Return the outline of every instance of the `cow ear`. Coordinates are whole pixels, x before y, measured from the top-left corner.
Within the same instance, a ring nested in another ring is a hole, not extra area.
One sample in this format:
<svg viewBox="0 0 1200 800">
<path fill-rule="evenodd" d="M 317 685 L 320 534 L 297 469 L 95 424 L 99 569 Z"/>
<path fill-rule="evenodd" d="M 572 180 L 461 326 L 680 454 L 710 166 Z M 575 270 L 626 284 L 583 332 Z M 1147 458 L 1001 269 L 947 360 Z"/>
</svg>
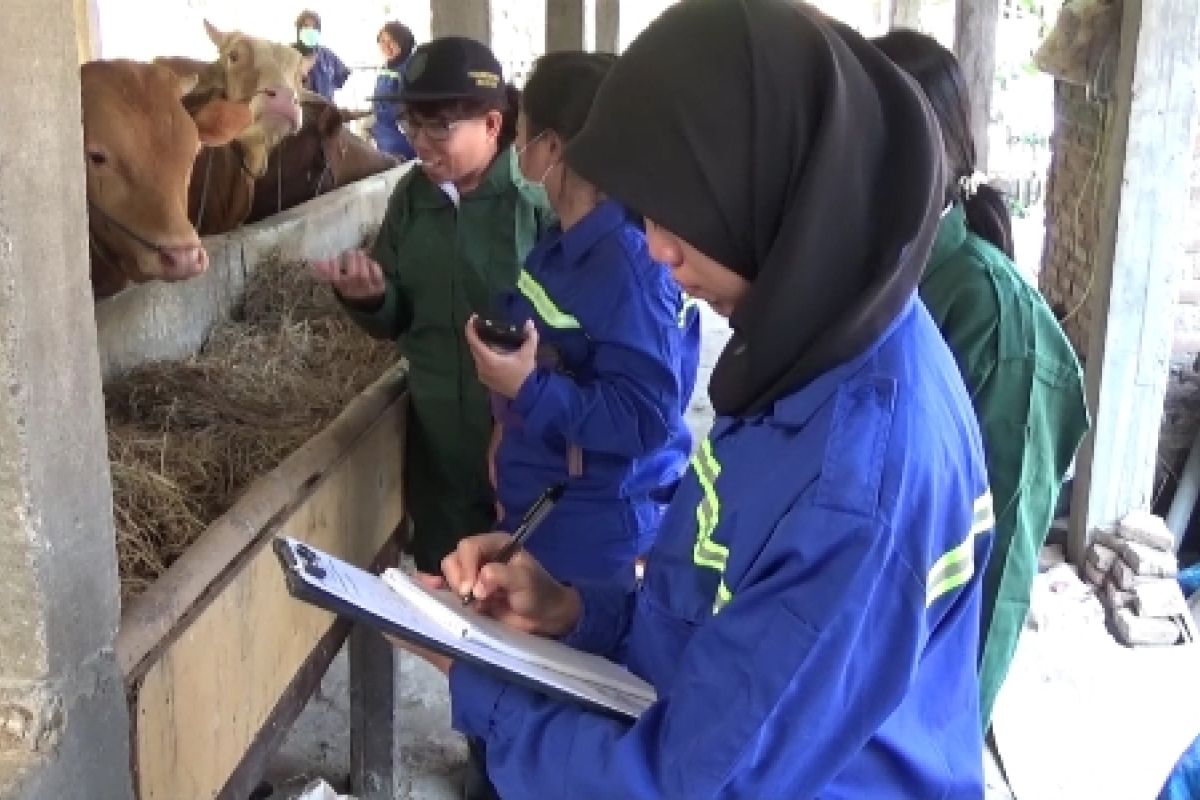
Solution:
<svg viewBox="0 0 1200 800">
<path fill-rule="evenodd" d="M 214 45 L 220 50 L 225 42 L 226 34 L 221 31 L 205 18 L 204 24 L 207 34 Z"/>
<path fill-rule="evenodd" d="M 201 142 L 206 145 L 215 146 L 227 144 L 253 123 L 253 115 L 248 103 L 238 103 L 221 99 L 214 99 L 201 107 L 193 114 Z"/>
<path fill-rule="evenodd" d="M 340 110 L 334 106 L 330 105 L 325 105 L 319 112 L 317 120 L 317 127 L 319 135 L 322 139 L 326 139 L 331 138 L 337 134 L 343 126 L 343 119 Z"/>
</svg>

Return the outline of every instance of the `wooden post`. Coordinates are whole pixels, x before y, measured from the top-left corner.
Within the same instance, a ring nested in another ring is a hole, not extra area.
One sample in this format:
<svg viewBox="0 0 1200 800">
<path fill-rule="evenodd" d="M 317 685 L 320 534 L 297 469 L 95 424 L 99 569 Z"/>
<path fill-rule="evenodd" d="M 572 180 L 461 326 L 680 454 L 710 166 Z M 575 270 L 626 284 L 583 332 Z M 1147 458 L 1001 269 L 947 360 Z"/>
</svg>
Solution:
<svg viewBox="0 0 1200 800">
<path fill-rule="evenodd" d="M 351 736 L 351 782 L 354 795 L 361 800 L 390 800 L 400 796 L 399 741 L 395 714 L 397 654 L 396 648 L 375 631 L 357 624 L 349 635 L 348 648 L 350 674 Z"/>
<path fill-rule="evenodd" d="M 923 0 L 893 0 L 890 23 L 891 28 L 899 28 L 920 29 L 920 10 Z"/>
<path fill-rule="evenodd" d="M 1072 559 L 1080 564 L 1092 531 L 1111 526 L 1130 510 L 1149 508 L 1173 335 L 1174 295 L 1184 250 L 1181 236 L 1190 187 L 1178 176 L 1190 174 L 1194 139 L 1199 9 L 1194 0 L 1125 0 L 1103 178 L 1104 192 L 1092 300 L 1095 311 L 1086 368 L 1088 404 L 1093 411 L 1093 430 L 1080 450 L 1074 487 L 1069 543 Z"/>
<path fill-rule="evenodd" d="M 976 152 L 976 163 L 978 171 L 986 171 L 988 151 L 988 128 L 996 61 L 997 33 L 1001 0 L 956 0 L 955 39 L 955 53 L 963 70 L 971 106 L 971 126 Z"/>
</svg>

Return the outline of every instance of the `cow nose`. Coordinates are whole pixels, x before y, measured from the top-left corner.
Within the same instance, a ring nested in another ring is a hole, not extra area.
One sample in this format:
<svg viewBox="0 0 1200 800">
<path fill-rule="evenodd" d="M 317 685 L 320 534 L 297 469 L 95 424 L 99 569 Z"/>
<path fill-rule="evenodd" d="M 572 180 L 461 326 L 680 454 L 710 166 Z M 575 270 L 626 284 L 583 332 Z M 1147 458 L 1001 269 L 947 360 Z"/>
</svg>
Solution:
<svg viewBox="0 0 1200 800">
<path fill-rule="evenodd" d="M 265 113 L 279 117 L 287 121 L 293 130 L 298 130 L 301 124 L 301 112 L 297 97 L 297 92 L 290 87 L 282 86 L 273 86 L 263 89 L 262 93 L 264 98 L 263 109 Z"/>
<path fill-rule="evenodd" d="M 197 244 L 178 247 L 163 247 L 159 253 L 159 260 L 166 280 L 179 280 L 194 277 L 203 273 L 209 264 L 207 254 L 202 246 Z"/>
</svg>

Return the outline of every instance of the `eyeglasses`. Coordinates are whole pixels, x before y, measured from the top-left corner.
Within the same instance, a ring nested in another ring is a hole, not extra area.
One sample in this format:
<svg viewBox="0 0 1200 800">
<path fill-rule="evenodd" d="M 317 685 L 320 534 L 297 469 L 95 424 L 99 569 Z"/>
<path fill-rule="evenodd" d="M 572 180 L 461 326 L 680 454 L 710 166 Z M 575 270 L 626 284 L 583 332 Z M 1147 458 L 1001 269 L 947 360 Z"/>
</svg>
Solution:
<svg viewBox="0 0 1200 800">
<path fill-rule="evenodd" d="M 468 120 L 439 118 L 435 119 L 420 119 L 407 115 L 402 115 L 398 121 L 400 129 L 410 141 L 414 142 L 418 134 L 422 131 L 434 142 L 445 142 L 451 137 L 455 130 Z"/>
</svg>

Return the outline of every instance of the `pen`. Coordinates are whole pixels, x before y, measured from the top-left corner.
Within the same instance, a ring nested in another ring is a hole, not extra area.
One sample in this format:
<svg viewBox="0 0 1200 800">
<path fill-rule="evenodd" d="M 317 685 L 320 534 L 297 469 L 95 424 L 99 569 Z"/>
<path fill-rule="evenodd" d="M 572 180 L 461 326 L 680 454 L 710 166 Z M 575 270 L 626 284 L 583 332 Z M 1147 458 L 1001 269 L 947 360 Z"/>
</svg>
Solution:
<svg viewBox="0 0 1200 800">
<path fill-rule="evenodd" d="M 526 513 L 519 524 L 511 539 L 497 554 L 495 558 L 491 563 L 507 563 L 541 523 L 561 498 L 565 490 L 565 484 L 559 483 L 553 485 L 543 492 Z M 462 598 L 464 605 L 468 605 L 474 600 L 473 591 L 468 591 Z"/>
</svg>

